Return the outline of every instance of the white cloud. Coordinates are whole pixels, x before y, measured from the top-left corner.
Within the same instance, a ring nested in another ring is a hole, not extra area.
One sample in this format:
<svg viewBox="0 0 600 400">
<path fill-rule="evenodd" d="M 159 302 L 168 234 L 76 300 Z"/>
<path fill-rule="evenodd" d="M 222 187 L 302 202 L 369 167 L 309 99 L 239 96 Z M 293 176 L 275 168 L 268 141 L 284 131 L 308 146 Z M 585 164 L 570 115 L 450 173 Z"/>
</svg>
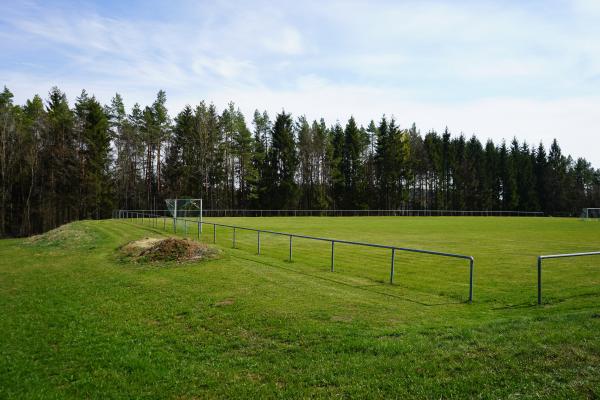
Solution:
<svg viewBox="0 0 600 400">
<path fill-rule="evenodd" d="M 207 72 L 214 74 L 222 78 L 229 79 L 248 79 L 255 75 L 255 67 L 251 62 L 247 61 L 237 60 L 233 58 L 217 59 L 212 59 L 201 57 L 193 62 L 192 66 L 195 72 L 204 77 Z"/>
<path fill-rule="evenodd" d="M 301 34 L 294 28 L 290 27 L 286 27 L 281 30 L 271 32 L 265 40 L 265 45 L 267 49 L 287 55 L 298 55 L 304 53 L 304 48 Z"/>
<path fill-rule="evenodd" d="M 518 137 L 532 143 L 557 137 L 568 153 L 584 156 L 600 166 L 598 122 L 600 78 L 600 2 L 593 0 L 545 3 L 543 9 L 534 4 L 481 1 L 419 1 L 385 2 L 348 1 L 281 3 L 276 7 L 264 0 L 245 6 L 223 2 L 209 4 L 190 2 L 176 15 L 133 18 L 101 15 L 90 9 L 75 12 L 43 3 L 0 7 L 0 45 L 10 62 L 0 66 L 0 84 L 6 84 L 21 102 L 35 93 L 44 94 L 54 84 L 67 92 L 72 100 L 83 87 L 106 103 L 117 90 L 128 103 L 151 104 L 158 89 L 166 89 L 172 112 L 204 99 L 223 107 L 234 100 L 249 117 L 256 107 L 278 113 L 283 108 L 298 115 L 344 121 L 352 114 L 362 123 L 393 113 L 402 125 L 416 122 L 423 131 L 449 126 L 453 132 L 477 133 L 482 139 Z"/>
<path fill-rule="evenodd" d="M 251 115 L 255 108 L 267 110 L 272 113 L 280 112 L 282 108 L 296 116 L 305 115 L 310 119 L 325 118 L 329 124 L 339 120 L 343 125 L 352 114 L 360 124 L 366 125 L 371 119 L 378 121 L 383 114 L 394 116 L 404 128 L 415 122 L 423 134 L 431 129 L 441 132 L 447 125 L 454 134 L 463 133 L 468 136 L 475 134 L 483 141 L 491 137 L 497 144 L 503 139 L 509 141 L 515 136 L 521 141 L 537 146 L 541 140 L 547 147 L 556 137 L 565 152 L 575 157 L 585 157 L 596 166 L 600 166 L 600 154 L 597 150 L 600 102 L 600 96 L 572 98 L 553 100 L 525 100 L 517 98 L 489 98 L 452 104 L 415 102 L 402 92 L 391 93 L 384 89 L 351 85 L 335 85 L 311 76 L 301 78 L 294 90 L 274 91 L 267 88 L 238 88 L 222 92 L 211 92 L 206 94 L 222 107 L 233 98 L 247 115 Z"/>
</svg>

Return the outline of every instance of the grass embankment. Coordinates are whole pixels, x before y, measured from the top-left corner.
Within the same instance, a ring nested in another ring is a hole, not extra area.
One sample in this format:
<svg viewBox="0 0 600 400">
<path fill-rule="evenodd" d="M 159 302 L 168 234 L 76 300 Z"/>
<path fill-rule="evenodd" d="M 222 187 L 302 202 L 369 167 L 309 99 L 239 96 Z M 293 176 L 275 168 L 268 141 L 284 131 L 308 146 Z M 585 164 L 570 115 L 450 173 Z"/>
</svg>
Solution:
<svg viewBox="0 0 600 400">
<path fill-rule="evenodd" d="M 598 249 L 600 242 L 600 225 L 559 219 L 446 218 L 269 218 L 227 220 L 241 225 L 338 238 L 465 253 L 476 258 L 475 303 L 466 305 L 467 266 L 465 262 L 398 253 L 395 285 L 389 285 L 389 252 L 336 247 L 336 273 L 329 272 L 329 249 L 303 240 L 294 241 L 293 263 L 288 262 L 288 239 L 262 236 L 262 256 L 255 255 L 255 234 L 236 232 L 237 249 L 231 249 L 232 232 L 217 229 L 217 243 L 223 250 L 221 259 L 186 263 L 127 263 L 118 254 L 120 246 L 132 240 L 162 235 L 162 230 L 120 221 L 81 222 L 69 226 L 66 239 L 0 240 L 0 398 L 100 398 L 307 397 L 511 397 L 594 398 L 600 395 L 600 261 L 594 258 L 548 262 L 545 271 L 545 306 L 535 307 L 535 258 L 536 254 Z M 212 232 L 206 227 L 202 238 L 212 242 Z"/>
</svg>

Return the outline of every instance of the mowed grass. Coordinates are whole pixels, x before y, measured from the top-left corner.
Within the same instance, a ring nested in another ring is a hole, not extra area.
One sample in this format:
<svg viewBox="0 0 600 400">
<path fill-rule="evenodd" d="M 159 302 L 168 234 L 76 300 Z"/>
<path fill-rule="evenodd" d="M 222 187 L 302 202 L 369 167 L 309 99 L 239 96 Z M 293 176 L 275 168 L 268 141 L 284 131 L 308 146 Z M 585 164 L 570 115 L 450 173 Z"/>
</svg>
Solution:
<svg viewBox="0 0 600 400">
<path fill-rule="evenodd" d="M 536 306 L 536 255 L 600 249 L 600 224 L 572 219 L 530 218 L 413 218 L 357 217 L 349 218 L 230 218 L 211 221 L 293 233 L 460 253 L 475 257 L 475 302 L 468 305 L 468 261 L 397 252 L 395 285 L 389 285 L 390 251 L 336 245 L 335 272 L 330 272 L 330 244 L 298 239 L 293 240 L 293 258 L 289 263 L 289 238 L 261 234 L 261 256 L 256 255 L 256 232 L 236 231 L 236 249 L 232 248 L 233 231 L 217 227 L 217 245 L 223 249 L 223 258 L 202 263 L 128 264 L 118 256 L 118 247 L 131 240 L 164 234 L 162 221 L 89 221 L 72 224 L 73 241 L 63 234 L 58 241 L 29 243 L 22 240 L 0 240 L 0 398 L 331 398 L 599 398 L 600 389 L 600 257 L 545 261 L 544 268 L 544 306 Z M 213 229 L 206 224 L 200 239 L 212 243 Z M 189 223 L 187 235 L 197 237 L 196 225 Z"/>
</svg>

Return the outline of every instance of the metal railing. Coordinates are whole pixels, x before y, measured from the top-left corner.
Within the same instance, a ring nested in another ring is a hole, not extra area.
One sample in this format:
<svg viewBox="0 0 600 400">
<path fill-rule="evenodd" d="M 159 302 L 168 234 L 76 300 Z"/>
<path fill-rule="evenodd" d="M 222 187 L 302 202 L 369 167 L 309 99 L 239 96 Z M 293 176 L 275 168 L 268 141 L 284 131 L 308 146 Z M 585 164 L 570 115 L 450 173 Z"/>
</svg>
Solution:
<svg viewBox="0 0 600 400">
<path fill-rule="evenodd" d="M 275 217 L 280 216 L 284 217 L 319 216 L 428 216 L 476 216 L 480 217 L 491 216 L 505 216 L 538 217 L 544 216 L 544 212 L 520 211 L 469 210 L 461 210 L 395 209 L 352 210 L 310 209 L 306 210 L 300 209 L 203 209 L 202 214 L 206 217 Z M 169 216 L 173 214 L 168 210 L 126 210 L 144 213 L 149 213 Z M 201 210 L 178 210 L 178 215 L 189 216 L 198 216 Z M 115 215 L 120 211 L 125 210 L 116 210 L 113 215 Z"/>
<path fill-rule="evenodd" d="M 592 252 L 574 253 L 566 254 L 546 255 L 542 255 L 538 256 L 537 265 L 537 298 L 538 305 L 542 305 L 542 261 L 545 259 L 552 259 L 572 257 L 592 256 L 596 255 L 600 255 L 600 251 L 596 251 Z"/>
<path fill-rule="evenodd" d="M 280 232 L 269 230 L 245 227 L 198 220 L 191 220 L 184 218 L 175 218 L 162 215 L 142 213 L 135 211 L 120 210 L 115 217 L 122 219 L 128 219 L 141 220 L 142 225 L 144 222 L 144 218 L 149 219 L 154 227 L 158 227 L 160 218 L 162 220 L 163 230 L 167 230 L 167 219 L 173 219 L 173 232 L 177 234 L 177 225 L 180 220 L 184 223 L 184 231 L 187 236 L 188 229 L 188 223 L 197 225 L 198 240 L 203 231 L 203 225 L 213 226 L 213 243 L 216 243 L 217 227 L 223 227 L 233 229 L 232 242 L 232 246 L 236 249 L 236 234 L 238 230 L 256 232 L 256 244 L 257 254 L 261 255 L 261 233 L 289 237 L 289 254 L 288 258 L 291 263 L 293 255 L 293 238 L 312 240 L 331 243 L 331 254 L 330 271 L 335 272 L 335 247 L 336 243 L 373 248 L 385 249 L 390 250 L 390 284 L 394 284 L 395 260 L 397 251 L 469 260 L 469 290 L 468 301 L 472 304 L 473 296 L 474 258 L 466 255 L 404 247 L 336 239 Z"/>
</svg>

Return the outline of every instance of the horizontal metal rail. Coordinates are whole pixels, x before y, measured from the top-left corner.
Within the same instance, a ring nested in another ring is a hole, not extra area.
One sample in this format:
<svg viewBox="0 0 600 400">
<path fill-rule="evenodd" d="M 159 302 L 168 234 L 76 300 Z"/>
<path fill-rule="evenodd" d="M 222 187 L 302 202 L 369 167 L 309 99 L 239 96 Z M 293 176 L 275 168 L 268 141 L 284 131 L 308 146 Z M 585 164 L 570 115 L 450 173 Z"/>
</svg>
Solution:
<svg viewBox="0 0 600 400">
<path fill-rule="evenodd" d="M 600 251 L 595 251 L 591 252 L 573 253 L 564 254 L 546 255 L 542 255 L 538 256 L 537 267 L 537 283 L 538 305 L 542 305 L 542 261 L 545 259 L 556 259 L 561 258 L 576 257 L 591 256 L 600 255 Z"/>
<path fill-rule="evenodd" d="M 205 225 L 213 226 L 213 243 L 216 243 L 216 227 L 221 227 L 233 229 L 233 246 L 235 249 L 236 241 L 236 231 L 241 230 L 257 232 L 257 254 L 260 255 L 260 234 L 264 233 L 281 236 L 289 237 L 289 260 L 292 261 L 292 238 L 306 239 L 331 243 L 331 271 L 334 272 L 334 256 L 336 243 L 343 244 L 391 250 L 391 258 L 390 283 L 393 284 L 395 263 L 395 255 L 396 251 L 400 251 L 468 260 L 469 262 L 469 302 L 473 301 L 473 290 L 474 258 L 471 256 L 446 252 L 411 248 L 365 242 L 344 240 L 281 232 L 269 230 L 220 223 L 169 217 L 163 215 L 147 214 L 136 211 L 120 210 L 117 217 L 128 219 L 134 218 L 141 219 L 143 224 L 144 218 L 163 218 L 163 227 L 166 227 L 165 218 L 173 218 L 173 231 L 176 232 L 178 221 L 183 221 L 186 227 L 188 221 L 197 224 L 200 229 L 198 235 L 202 232 L 202 226 Z M 152 226 L 158 226 L 154 221 Z M 185 230 L 187 236 L 187 227 Z"/>
<path fill-rule="evenodd" d="M 204 216 L 221 216 L 225 217 L 230 216 L 308 216 L 314 215 L 321 216 L 452 216 L 456 215 L 465 216 L 543 216 L 544 212 L 534 211 L 496 210 L 448 210 L 426 209 L 276 209 L 204 209 L 202 211 Z M 140 209 L 138 210 L 128 210 L 126 211 L 158 213 L 172 216 L 171 210 L 162 210 Z M 192 216 L 199 215 L 200 210 L 178 210 L 185 216 Z M 116 213 L 124 210 L 119 210 L 114 213 Z"/>
</svg>

